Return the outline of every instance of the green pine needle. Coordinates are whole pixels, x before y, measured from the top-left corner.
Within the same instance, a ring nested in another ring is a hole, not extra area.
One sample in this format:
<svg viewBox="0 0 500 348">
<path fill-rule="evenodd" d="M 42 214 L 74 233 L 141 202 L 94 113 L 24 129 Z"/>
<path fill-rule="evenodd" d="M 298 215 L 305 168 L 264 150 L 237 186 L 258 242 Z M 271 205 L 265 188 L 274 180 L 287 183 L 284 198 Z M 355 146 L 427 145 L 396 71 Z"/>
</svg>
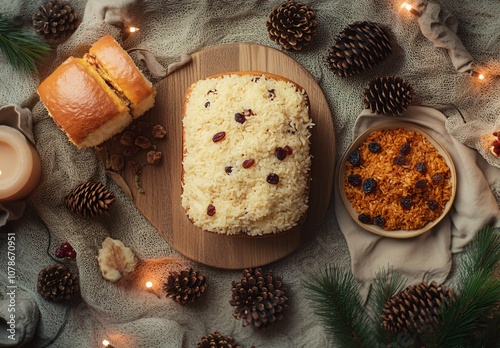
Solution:
<svg viewBox="0 0 500 348">
<path fill-rule="evenodd" d="M 42 61 L 50 50 L 50 46 L 42 41 L 36 36 L 30 34 L 20 28 L 15 27 L 0 15 L 0 49 L 14 68 L 20 71 L 27 71 L 38 72 L 36 65 L 37 62 Z"/>
<path fill-rule="evenodd" d="M 373 334 L 363 307 L 359 291 L 359 285 L 355 280 L 351 272 L 342 270 L 335 266 L 331 267 L 327 266 L 325 270 L 316 274 L 311 274 L 305 285 L 309 292 L 309 299 L 313 301 L 313 306 L 325 325 L 328 332 L 333 335 L 342 347 L 374 347 Z"/>
</svg>

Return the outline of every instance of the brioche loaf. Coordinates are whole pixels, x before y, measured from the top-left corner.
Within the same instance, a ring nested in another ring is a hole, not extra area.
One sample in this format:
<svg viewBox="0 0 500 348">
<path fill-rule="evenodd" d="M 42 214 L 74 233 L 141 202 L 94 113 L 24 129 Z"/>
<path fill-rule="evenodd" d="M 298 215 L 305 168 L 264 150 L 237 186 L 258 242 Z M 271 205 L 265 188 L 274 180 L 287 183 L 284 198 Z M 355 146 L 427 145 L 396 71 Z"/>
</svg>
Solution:
<svg viewBox="0 0 500 348">
<path fill-rule="evenodd" d="M 83 58 L 70 57 L 64 62 L 49 76 L 41 83 L 37 91 L 41 99 L 54 121 L 66 134 L 71 142 L 79 148 L 85 148 L 98 145 L 124 129 L 134 118 L 138 118 L 154 105 L 156 91 L 152 84 L 143 76 L 130 57 L 110 35 L 106 35 L 93 45 Z"/>
<path fill-rule="evenodd" d="M 202 230 L 231 235 L 245 233 L 252 236 L 286 231 L 299 223 L 305 216 L 308 206 L 308 192 L 310 177 L 310 129 L 313 125 L 310 117 L 308 97 L 304 89 L 291 81 L 279 76 L 260 72 L 240 72 L 213 76 L 195 83 L 186 92 L 183 111 L 183 150 L 182 204 L 189 219 Z"/>
</svg>

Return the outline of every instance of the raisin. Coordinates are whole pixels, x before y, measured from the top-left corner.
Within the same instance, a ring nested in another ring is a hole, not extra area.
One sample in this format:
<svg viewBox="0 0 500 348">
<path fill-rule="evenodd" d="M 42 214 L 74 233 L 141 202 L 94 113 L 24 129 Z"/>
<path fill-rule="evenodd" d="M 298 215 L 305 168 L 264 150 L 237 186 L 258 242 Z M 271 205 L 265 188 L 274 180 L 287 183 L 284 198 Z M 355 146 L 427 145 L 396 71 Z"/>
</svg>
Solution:
<svg viewBox="0 0 500 348">
<path fill-rule="evenodd" d="M 211 107 L 209 106 L 211 105 L 209 101 L 207 101 L 204 105 L 205 108 Z"/>
<path fill-rule="evenodd" d="M 394 156 L 393 162 L 394 164 L 404 166 L 402 165 L 406 165 L 406 161 L 405 157 L 401 156 L 396 156 L 395 158 Z"/>
<path fill-rule="evenodd" d="M 281 147 L 277 147 L 275 151 L 276 155 L 277 158 L 281 161 L 285 159 L 287 155 L 287 153 L 285 149 Z"/>
<path fill-rule="evenodd" d="M 226 166 L 225 169 L 226 174 L 228 174 L 228 175 L 232 173 L 232 166 Z"/>
<path fill-rule="evenodd" d="M 151 131 L 152 136 L 157 139 L 161 139 L 165 137 L 166 133 L 166 132 L 165 128 L 161 125 L 158 124 L 154 126 L 153 127 Z"/>
<path fill-rule="evenodd" d="M 432 176 L 432 181 L 434 185 L 436 185 L 440 183 L 443 179 L 443 175 L 440 173 L 438 173 Z"/>
<path fill-rule="evenodd" d="M 355 149 L 349 156 L 349 159 L 348 159 L 350 163 L 354 166 L 360 166 L 361 162 L 361 156 L 359 150 Z"/>
<path fill-rule="evenodd" d="M 384 226 L 386 222 L 384 218 L 381 216 L 379 215 L 375 217 L 373 221 L 375 225 L 380 226 L 378 227 L 382 227 Z"/>
<path fill-rule="evenodd" d="M 120 144 L 126 146 L 133 146 L 135 141 L 136 137 L 135 133 L 131 131 L 126 131 L 121 135 L 120 140 Z"/>
<path fill-rule="evenodd" d="M 253 158 L 251 159 L 245 160 L 242 165 L 243 167 L 243 168 L 247 169 L 254 165 L 255 161 Z"/>
<path fill-rule="evenodd" d="M 278 184 L 279 180 L 279 176 L 278 175 L 274 173 L 271 173 L 267 176 L 266 181 L 270 184 L 274 184 L 274 185 Z"/>
<path fill-rule="evenodd" d="M 161 160 L 162 156 L 162 152 L 152 150 L 147 153 L 147 162 L 150 164 L 158 164 Z"/>
<path fill-rule="evenodd" d="M 417 180 L 415 183 L 415 188 L 420 189 L 425 189 L 427 186 L 427 181 L 424 179 L 420 179 L 422 180 Z"/>
<path fill-rule="evenodd" d="M 246 118 L 243 114 L 239 113 L 235 113 L 235 121 L 242 124 L 245 123 L 246 119 Z"/>
<path fill-rule="evenodd" d="M 151 141 L 147 138 L 143 136 L 139 136 L 135 139 L 134 143 L 135 145 L 144 150 L 150 148 L 152 145 Z"/>
<path fill-rule="evenodd" d="M 357 174 L 352 174 L 348 176 L 348 181 L 351 185 L 356 186 L 360 186 L 362 182 L 362 178 L 361 175 Z"/>
<path fill-rule="evenodd" d="M 284 148 L 285 152 L 286 150 L 287 155 L 291 155 L 293 152 L 292 148 L 290 146 L 286 145 Z"/>
<path fill-rule="evenodd" d="M 381 145 L 379 143 L 375 142 L 370 142 L 368 146 L 369 151 L 373 153 L 376 153 L 380 151 L 381 149 Z"/>
<path fill-rule="evenodd" d="M 375 190 L 377 186 L 377 182 L 372 178 L 366 178 L 362 183 L 362 188 L 363 192 L 368 193 L 370 193 L 374 191 Z"/>
<path fill-rule="evenodd" d="M 211 216 L 215 215 L 216 211 L 216 209 L 214 205 L 210 204 L 209 204 L 207 208 L 207 215 Z"/>
<path fill-rule="evenodd" d="M 400 205 L 401 205 L 403 209 L 407 209 L 411 208 L 412 204 L 412 200 L 411 197 L 405 197 L 400 199 Z"/>
<path fill-rule="evenodd" d="M 268 97 L 270 100 L 274 100 L 274 99 L 276 96 L 275 90 L 273 89 L 269 90 L 268 91 Z"/>
<path fill-rule="evenodd" d="M 358 220 L 363 223 L 366 224 L 367 224 L 371 223 L 371 219 L 370 215 L 365 213 L 362 213 L 358 215 Z"/>
<path fill-rule="evenodd" d="M 425 162 L 418 162 L 416 165 L 416 170 L 421 173 L 425 174 L 427 172 L 427 168 Z"/>
<path fill-rule="evenodd" d="M 409 143 L 404 143 L 399 150 L 400 155 L 405 156 L 409 154 L 411 150 L 411 147 Z"/>
<path fill-rule="evenodd" d="M 439 208 L 439 207 L 438 203 L 434 200 L 429 200 L 428 202 L 427 200 L 427 205 L 430 210 L 435 211 Z"/>
<path fill-rule="evenodd" d="M 214 135 L 212 139 L 214 143 L 218 142 L 224 139 L 226 134 L 226 133 L 222 131 L 223 132 L 219 132 Z"/>
</svg>

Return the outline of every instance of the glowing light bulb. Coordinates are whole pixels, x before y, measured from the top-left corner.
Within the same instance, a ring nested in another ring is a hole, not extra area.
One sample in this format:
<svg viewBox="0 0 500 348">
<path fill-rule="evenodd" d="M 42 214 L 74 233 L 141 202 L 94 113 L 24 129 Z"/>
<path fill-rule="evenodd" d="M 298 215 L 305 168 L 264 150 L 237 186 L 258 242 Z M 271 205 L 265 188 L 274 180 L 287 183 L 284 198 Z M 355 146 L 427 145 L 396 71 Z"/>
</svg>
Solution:
<svg viewBox="0 0 500 348">
<path fill-rule="evenodd" d="M 409 4 L 405 2 L 403 2 L 401 6 L 401 8 L 403 8 L 415 15 L 420 15 L 420 12 L 414 8 Z"/>
<path fill-rule="evenodd" d="M 105 339 L 105 340 L 102 341 L 103 346 L 105 347 L 109 347 L 110 342 L 109 341 Z"/>
<path fill-rule="evenodd" d="M 474 70 L 471 70 L 470 74 L 471 76 L 476 78 L 480 80 L 485 80 L 486 78 L 486 76 L 485 75 Z"/>
<path fill-rule="evenodd" d="M 146 282 L 146 287 L 150 289 L 151 287 L 152 289 L 153 283 L 151 281 L 147 281 L 149 282 Z"/>
<path fill-rule="evenodd" d="M 130 33 L 134 33 L 140 30 L 138 29 L 140 28 L 135 27 L 131 26 L 133 27 L 129 27 L 128 30 Z"/>
</svg>

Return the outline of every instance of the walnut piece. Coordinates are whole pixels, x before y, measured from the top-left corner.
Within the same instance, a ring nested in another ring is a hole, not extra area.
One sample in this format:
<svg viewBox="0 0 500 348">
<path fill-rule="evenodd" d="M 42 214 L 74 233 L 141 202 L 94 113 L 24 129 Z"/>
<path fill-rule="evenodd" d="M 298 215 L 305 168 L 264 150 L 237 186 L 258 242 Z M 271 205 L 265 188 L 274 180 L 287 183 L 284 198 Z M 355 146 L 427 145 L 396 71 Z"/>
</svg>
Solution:
<svg viewBox="0 0 500 348">
<path fill-rule="evenodd" d="M 105 279 L 115 282 L 121 278 L 134 270 L 137 260 L 132 250 L 124 245 L 123 242 L 107 237 L 102 243 L 102 247 L 99 251 L 98 256 L 98 263 L 102 274 Z"/>
<path fill-rule="evenodd" d="M 151 164 L 158 164 L 161 160 L 162 156 L 162 152 L 152 150 L 147 153 L 147 162 Z"/>
<path fill-rule="evenodd" d="M 165 137 L 166 133 L 166 132 L 165 128 L 161 125 L 158 124 L 153 127 L 151 133 L 153 137 L 157 139 L 161 139 Z"/>
</svg>

